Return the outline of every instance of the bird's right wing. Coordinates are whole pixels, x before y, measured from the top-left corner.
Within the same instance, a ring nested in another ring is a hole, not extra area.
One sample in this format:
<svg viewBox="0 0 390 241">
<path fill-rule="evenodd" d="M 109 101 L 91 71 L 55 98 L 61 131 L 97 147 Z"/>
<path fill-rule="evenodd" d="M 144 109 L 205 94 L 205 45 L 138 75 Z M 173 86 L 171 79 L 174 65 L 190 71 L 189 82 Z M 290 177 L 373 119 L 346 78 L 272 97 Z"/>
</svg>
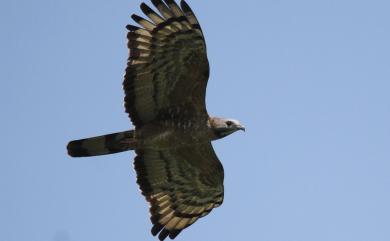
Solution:
<svg viewBox="0 0 390 241">
<path fill-rule="evenodd" d="M 201 217 L 205 216 L 214 208 L 222 204 L 223 200 L 223 181 L 224 175 L 223 168 L 214 151 L 211 143 L 204 143 L 184 147 L 174 148 L 167 150 L 136 150 L 137 156 L 135 159 L 135 169 L 137 173 L 137 181 L 144 196 L 150 204 L 151 220 L 154 225 L 152 229 L 152 234 L 156 236 L 159 232 L 159 239 L 163 240 L 168 236 L 172 239 L 176 237 L 182 230 L 192 224 Z"/>
<path fill-rule="evenodd" d="M 181 8 L 172 0 L 152 0 L 153 5 L 158 9 L 159 14 L 143 3 L 141 9 L 150 21 L 136 15 L 131 16 L 141 27 L 127 25 L 130 55 L 123 85 L 125 92 L 125 108 L 135 126 L 139 127 L 154 120 L 178 118 L 172 115 L 173 111 L 179 114 L 186 109 L 187 113 L 186 118 L 196 118 L 206 122 L 208 116 L 205 105 L 205 95 L 209 72 L 205 41 L 199 24 L 194 14 L 185 1 L 181 1 Z"/>
</svg>

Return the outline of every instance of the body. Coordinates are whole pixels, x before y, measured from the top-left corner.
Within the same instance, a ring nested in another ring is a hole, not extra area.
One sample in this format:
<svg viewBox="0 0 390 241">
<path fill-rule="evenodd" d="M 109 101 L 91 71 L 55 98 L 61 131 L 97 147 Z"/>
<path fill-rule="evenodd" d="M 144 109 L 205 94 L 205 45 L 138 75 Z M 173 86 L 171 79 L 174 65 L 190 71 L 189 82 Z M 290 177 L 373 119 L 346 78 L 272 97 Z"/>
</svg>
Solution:
<svg viewBox="0 0 390 241">
<path fill-rule="evenodd" d="M 231 119 L 227 119 L 216 117 L 212 117 L 202 122 L 193 118 L 184 120 L 173 121 L 167 120 L 151 122 L 137 129 L 122 132 L 73 141 L 68 144 L 67 148 L 69 156 L 78 157 L 83 157 L 103 155 L 138 149 L 150 149 L 161 150 L 180 147 L 181 146 L 189 146 L 195 143 L 205 143 L 220 139 L 236 131 L 246 129 L 237 120 Z"/>
<path fill-rule="evenodd" d="M 215 117 L 213 118 L 209 118 L 205 123 L 198 120 L 190 119 L 178 121 L 179 122 L 163 121 L 149 124 L 135 131 L 135 139 L 138 140 L 136 144 L 138 148 L 148 148 L 148 147 L 165 149 L 166 148 L 171 148 L 176 145 L 191 145 L 194 143 L 208 142 L 222 138 L 238 130 L 243 130 L 245 129 L 238 121 L 229 119 L 229 120 Z M 230 126 L 227 125 L 231 122 Z"/>
</svg>

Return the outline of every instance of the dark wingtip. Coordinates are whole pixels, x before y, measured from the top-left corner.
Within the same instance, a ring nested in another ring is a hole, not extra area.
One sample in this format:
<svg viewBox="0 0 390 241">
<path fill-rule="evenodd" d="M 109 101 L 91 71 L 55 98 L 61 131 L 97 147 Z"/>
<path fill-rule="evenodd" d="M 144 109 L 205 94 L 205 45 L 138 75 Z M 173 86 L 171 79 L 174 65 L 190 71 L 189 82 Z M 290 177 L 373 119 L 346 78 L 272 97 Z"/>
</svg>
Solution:
<svg viewBox="0 0 390 241">
<path fill-rule="evenodd" d="M 163 229 L 160 233 L 158 237 L 160 241 L 166 240 L 165 239 L 169 234 L 170 233 L 167 229 Z"/>
<path fill-rule="evenodd" d="M 157 223 L 152 227 L 151 232 L 153 236 L 156 236 L 163 228 L 163 226 L 161 224 Z"/>
<path fill-rule="evenodd" d="M 164 0 L 164 1 L 167 5 L 171 4 L 175 4 L 175 1 L 173 0 Z"/>
<path fill-rule="evenodd" d="M 160 0 L 151 0 L 152 4 L 157 7 L 158 5 L 163 4 L 165 4 Z"/>
<path fill-rule="evenodd" d="M 149 6 L 147 4 L 143 3 L 140 5 L 141 10 L 146 14 L 146 15 L 150 13 L 154 13 L 153 12 Z"/>
<path fill-rule="evenodd" d="M 132 14 L 131 17 L 134 21 L 138 23 L 139 21 L 143 20 L 143 18 L 135 14 Z"/>
<path fill-rule="evenodd" d="M 169 237 L 171 238 L 169 239 L 174 239 L 179 235 L 182 230 L 175 229 L 175 230 L 170 231 Z"/>
<path fill-rule="evenodd" d="M 186 2 L 187 1 L 182 0 L 180 3 L 181 7 L 184 12 L 192 12 L 190 13 L 194 12 L 192 10 Z"/>
<path fill-rule="evenodd" d="M 133 32 L 141 28 L 138 27 L 133 25 L 128 24 L 130 25 L 126 25 L 126 29 Z"/>
</svg>

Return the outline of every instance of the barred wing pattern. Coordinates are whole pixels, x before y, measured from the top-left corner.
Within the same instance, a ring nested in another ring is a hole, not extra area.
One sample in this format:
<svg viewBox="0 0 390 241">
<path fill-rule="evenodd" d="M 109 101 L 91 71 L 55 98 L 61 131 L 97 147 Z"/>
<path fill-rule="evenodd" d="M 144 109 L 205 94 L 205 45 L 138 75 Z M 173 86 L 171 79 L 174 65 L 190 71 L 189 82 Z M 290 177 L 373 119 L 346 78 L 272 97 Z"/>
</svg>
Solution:
<svg viewBox="0 0 390 241">
<path fill-rule="evenodd" d="M 137 174 L 137 181 L 146 199 L 150 204 L 151 220 L 154 225 L 152 229 L 152 234 L 156 236 L 159 232 L 159 239 L 163 240 L 168 236 L 173 239 L 185 228 L 192 224 L 201 217 L 205 216 L 214 208 L 222 204 L 223 200 L 223 168 L 214 151 L 210 142 L 203 144 L 196 144 L 189 146 L 160 151 L 156 150 L 137 150 L 137 156 L 134 163 Z"/>
<path fill-rule="evenodd" d="M 123 85 L 125 92 L 125 109 L 135 126 L 140 127 L 147 123 L 158 119 L 169 111 L 180 105 L 189 105 L 198 119 L 208 120 L 205 102 L 206 87 L 209 75 L 209 67 L 206 52 L 206 47 L 202 31 L 194 14 L 185 1 L 181 1 L 181 8 L 172 0 L 152 0 L 153 4 L 161 14 L 157 13 L 145 4 L 141 4 L 141 9 L 150 21 L 136 15 L 131 16 L 141 27 L 128 25 L 128 46 L 130 50 L 130 55 Z"/>
</svg>

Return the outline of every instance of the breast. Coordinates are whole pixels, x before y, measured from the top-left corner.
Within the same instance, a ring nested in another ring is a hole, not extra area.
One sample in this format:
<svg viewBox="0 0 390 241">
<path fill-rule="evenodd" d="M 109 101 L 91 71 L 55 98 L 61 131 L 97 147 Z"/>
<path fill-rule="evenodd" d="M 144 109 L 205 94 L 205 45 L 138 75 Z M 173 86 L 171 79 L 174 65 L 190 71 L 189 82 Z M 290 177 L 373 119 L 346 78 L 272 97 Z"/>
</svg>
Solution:
<svg viewBox="0 0 390 241">
<path fill-rule="evenodd" d="M 204 129 L 189 122 L 181 123 L 179 122 L 174 124 L 166 123 L 161 123 L 148 125 L 144 126 L 141 130 L 137 130 L 137 140 L 143 148 L 161 149 L 165 149 L 174 147 L 178 145 L 190 145 L 196 143 L 203 142 L 207 142 L 211 140 L 209 136 L 208 129 L 206 125 Z"/>
</svg>

